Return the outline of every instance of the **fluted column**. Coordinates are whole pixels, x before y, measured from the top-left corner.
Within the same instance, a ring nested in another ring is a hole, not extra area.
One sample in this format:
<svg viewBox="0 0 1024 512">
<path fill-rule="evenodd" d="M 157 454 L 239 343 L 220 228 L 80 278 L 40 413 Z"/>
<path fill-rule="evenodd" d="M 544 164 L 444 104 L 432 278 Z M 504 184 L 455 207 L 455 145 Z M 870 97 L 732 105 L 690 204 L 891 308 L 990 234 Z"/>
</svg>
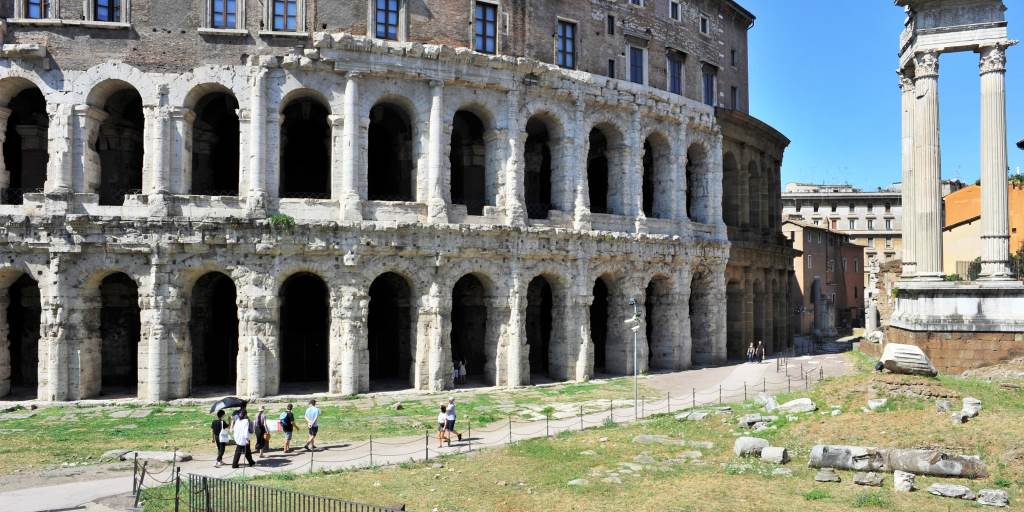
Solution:
<svg viewBox="0 0 1024 512">
<path fill-rule="evenodd" d="M 915 239 L 916 276 L 923 279 L 942 279 L 942 242 L 941 154 L 940 150 L 938 81 L 939 73 L 939 53 L 927 52 L 915 55 L 915 77 L 916 103 L 914 107 L 914 175 L 915 211 L 914 228 L 917 235 Z"/>
<path fill-rule="evenodd" d="M 913 78 L 905 72 L 899 72 L 902 103 L 902 204 L 903 209 L 902 226 L 902 279 L 913 278 L 916 271 L 916 265 L 915 242 L 917 234 L 914 228 L 916 198 L 915 193 L 916 176 L 913 169 L 915 152 L 914 137 L 914 123 L 915 91 Z"/>
<path fill-rule="evenodd" d="M 267 129 L 266 83 L 269 70 L 261 66 L 254 68 L 250 84 L 251 88 L 250 99 L 251 120 L 249 138 L 249 180 L 247 194 L 247 208 L 252 215 L 261 215 L 265 212 L 267 198 L 266 185 L 267 151 L 266 153 Z"/>
<path fill-rule="evenodd" d="M 341 216 L 343 221 L 362 221 L 361 202 L 358 190 L 358 178 L 361 167 L 362 146 L 360 141 L 361 121 L 358 113 L 359 95 L 359 74 L 349 72 L 346 76 L 345 95 L 344 101 L 341 172 Z"/>
<path fill-rule="evenodd" d="M 982 186 L 981 221 L 982 257 L 981 278 L 988 280 L 1011 280 L 1008 262 L 1009 250 L 1008 203 L 1008 168 L 1005 83 L 1006 55 L 1004 46 L 984 47 L 980 52 L 981 98 L 981 180 Z"/>
<path fill-rule="evenodd" d="M 525 201 L 525 164 L 524 155 L 526 135 L 519 118 L 519 91 L 514 88 L 507 92 L 507 125 L 508 157 L 504 171 L 506 178 L 505 183 L 507 188 L 505 209 L 506 213 L 506 222 L 513 225 L 525 225 L 527 216 Z"/>
<path fill-rule="evenodd" d="M 428 212 L 427 221 L 433 223 L 448 223 L 447 203 L 445 198 L 444 187 L 445 178 L 444 173 L 444 149 L 443 145 L 446 123 L 444 117 L 444 83 L 440 81 L 430 81 L 431 105 L 429 118 L 428 147 Z"/>
</svg>

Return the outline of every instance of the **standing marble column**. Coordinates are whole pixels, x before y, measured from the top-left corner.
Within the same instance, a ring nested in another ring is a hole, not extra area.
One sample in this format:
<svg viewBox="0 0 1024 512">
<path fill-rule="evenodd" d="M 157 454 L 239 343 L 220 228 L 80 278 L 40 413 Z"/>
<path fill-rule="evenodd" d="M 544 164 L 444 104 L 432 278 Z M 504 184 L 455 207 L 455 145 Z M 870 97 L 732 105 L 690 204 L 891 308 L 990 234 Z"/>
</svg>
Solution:
<svg viewBox="0 0 1024 512">
<path fill-rule="evenodd" d="M 358 176 L 363 169 L 361 156 L 363 151 L 360 139 L 361 120 L 358 113 L 359 97 L 359 73 L 350 72 L 346 76 L 343 121 L 341 185 L 341 216 L 343 221 L 356 222 L 362 220 L 361 203 L 360 196 L 358 192 Z"/>
<path fill-rule="evenodd" d="M 453 369 L 450 337 L 451 327 L 451 300 L 450 289 L 442 287 L 440 283 L 434 281 L 425 295 L 420 298 L 417 318 L 416 343 L 415 384 L 416 389 L 436 392 L 453 387 Z"/>
<path fill-rule="evenodd" d="M 250 83 L 251 88 L 250 97 L 251 120 L 249 138 L 249 180 L 247 194 L 247 208 L 252 215 L 262 215 L 266 207 L 267 194 L 266 189 L 267 156 L 266 145 L 267 138 L 266 134 L 267 128 L 266 83 L 270 70 L 262 66 L 255 66 L 253 70 Z"/>
<path fill-rule="evenodd" d="M 431 223 L 445 223 L 449 221 L 444 189 L 445 178 L 444 173 L 444 149 L 443 145 L 446 123 L 444 119 L 444 83 L 440 81 L 430 81 L 431 95 L 431 105 L 429 117 L 428 140 L 428 211 L 427 220 Z"/>
<path fill-rule="evenodd" d="M 146 192 L 151 195 L 166 195 L 170 190 L 169 167 L 170 152 L 169 147 L 169 113 L 167 107 L 153 106 L 145 106 L 144 110 L 145 122 L 144 132 L 149 140 L 149 144 L 146 149 L 149 156 L 149 169 L 152 179 Z"/>
<path fill-rule="evenodd" d="M 574 229 L 579 230 L 588 230 L 592 227 L 589 191 L 589 185 L 586 162 L 589 150 L 589 138 L 582 134 L 585 104 L 582 94 L 577 94 L 573 119 L 574 131 L 577 135 L 572 145 L 574 152 L 574 165 L 570 168 L 574 169 L 575 188 L 574 211 Z"/>
<path fill-rule="evenodd" d="M 913 79 L 906 70 L 899 73 L 902 104 L 902 205 L 903 209 L 902 226 L 902 279 L 913 278 L 916 271 L 915 241 L 917 234 L 915 229 L 916 203 L 915 191 L 916 177 L 914 170 L 914 157 L 915 153 L 914 134 L 914 111 L 916 95 Z"/>
<path fill-rule="evenodd" d="M 981 112 L 981 213 L 982 265 L 980 276 L 987 280 L 1011 280 L 1008 262 L 1009 251 L 1008 200 L 1008 168 L 1005 83 L 1006 61 L 1006 47 L 997 45 L 980 50 Z"/>
<path fill-rule="evenodd" d="M 521 226 L 526 224 L 527 215 L 525 203 L 525 162 L 524 155 L 526 135 L 519 118 L 519 90 L 514 88 L 507 91 L 507 126 L 508 156 L 504 171 L 506 177 L 505 182 L 507 188 L 505 209 L 506 215 L 506 222 L 512 225 Z M 515 385 L 520 385 L 517 380 Z"/>
<path fill-rule="evenodd" d="M 914 167 L 915 218 L 913 222 L 916 233 L 915 242 L 916 274 L 919 278 L 933 280 L 941 279 L 943 275 L 942 262 L 942 241 L 941 154 L 940 150 L 938 81 L 939 73 L 939 53 L 925 52 L 915 55 L 915 77 L 916 103 L 914 107 L 914 142 L 915 146 Z"/>
<path fill-rule="evenodd" d="M 47 167 L 46 192 L 54 194 L 67 194 L 71 192 L 72 178 L 73 127 L 74 123 L 73 112 L 73 105 L 67 104 L 48 104 L 47 109 L 49 120 L 47 150 L 49 157 Z"/>
</svg>

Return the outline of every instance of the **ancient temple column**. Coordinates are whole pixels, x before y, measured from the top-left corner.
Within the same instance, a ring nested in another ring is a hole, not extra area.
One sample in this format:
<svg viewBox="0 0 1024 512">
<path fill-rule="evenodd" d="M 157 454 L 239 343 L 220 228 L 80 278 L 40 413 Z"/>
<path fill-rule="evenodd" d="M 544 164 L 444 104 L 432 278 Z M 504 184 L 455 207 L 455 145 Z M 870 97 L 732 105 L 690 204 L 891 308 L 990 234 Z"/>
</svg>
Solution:
<svg viewBox="0 0 1024 512">
<path fill-rule="evenodd" d="M 141 342 L 146 346 L 146 364 L 144 376 L 138 390 L 140 398 L 149 401 L 165 400 L 169 398 L 171 353 L 180 344 L 183 333 L 181 289 L 176 285 L 171 270 L 161 263 L 155 261 L 151 264 L 149 274 L 139 292 L 139 299 L 141 330 Z"/>
<path fill-rule="evenodd" d="M 916 265 L 915 242 L 917 234 L 915 228 L 916 206 L 915 186 L 917 181 L 914 166 L 915 147 L 914 140 L 914 109 L 916 102 L 916 94 L 913 78 L 905 72 L 900 72 L 900 84 L 902 103 L 902 203 L 903 207 L 902 228 L 902 279 L 913 278 L 916 271 Z"/>
<path fill-rule="evenodd" d="M 507 92 L 507 126 L 508 156 L 503 172 L 506 176 L 505 183 L 507 188 L 505 209 L 507 223 L 520 226 L 525 225 L 527 217 L 525 202 L 525 163 L 524 154 L 526 137 L 525 128 L 520 121 L 519 97 L 520 91 L 514 87 Z"/>
<path fill-rule="evenodd" d="M 570 345 L 574 344 L 578 347 L 576 353 L 575 380 L 580 381 L 588 380 L 593 376 L 594 354 L 594 347 L 590 327 L 590 308 L 593 302 L 592 290 L 584 290 L 576 289 L 570 300 L 570 305 L 572 321 L 567 323 L 570 330 L 568 341 Z"/>
<path fill-rule="evenodd" d="M 1005 47 L 1001 46 L 984 47 L 980 52 L 981 102 L 981 213 L 982 265 L 980 276 L 988 280 L 1007 280 L 1011 278 L 1008 264 L 1009 250 L 1008 205 L 1008 168 L 1005 83 L 1006 61 Z"/>
<path fill-rule="evenodd" d="M 446 181 L 444 174 L 445 169 L 444 160 L 445 155 L 444 144 L 447 123 L 444 118 L 444 83 L 440 81 L 430 81 L 431 105 L 429 117 L 427 158 L 428 156 L 428 198 L 427 202 L 428 210 L 427 221 L 433 223 L 448 223 L 447 203 L 444 185 Z"/>
<path fill-rule="evenodd" d="M 266 207 L 267 191 L 266 193 L 267 154 L 266 150 L 267 128 L 266 82 L 270 71 L 261 65 L 253 68 L 250 85 L 251 85 L 250 101 L 251 118 L 249 138 L 249 179 L 247 195 L 247 209 L 254 214 L 260 213 Z"/>
<path fill-rule="evenodd" d="M 169 113 L 171 126 L 170 145 L 171 149 L 170 160 L 170 167 L 169 192 L 173 194 L 189 194 L 192 190 L 193 150 L 193 130 L 196 113 L 187 107 L 171 107 Z"/>
<path fill-rule="evenodd" d="M 416 372 L 415 381 L 417 389 L 436 392 L 451 388 L 453 384 L 453 372 L 450 336 L 451 308 L 451 300 L 450 289 L 433 281 L 428 291 L 419 301 L 416 336 Z"/>
<path fill-rule="evenodd" d="M 358 112 L 359 99 L 359 73 L 347 73 L 346 79 L 343 118 L 344 119 L 341 154 L 341 217 L 343 221 L 356 222 L 362 220 L 361 203 L 358 191 L 358 176 L 363 169 L 361 165 L 363 149 L 360 138 L 361 122 Z"/>
<path fill-rule="evenodd" d="M 368 360 L 366 323 L 368 312 L 369 297 L 359 286 L 347 285 L 340 288 L 336 296 L 332 296 L 331 308 L 330 339 L 329 392 L 333 394 L 352 395 L 368 390 L 368 379 L 366 388 L 360 387 L 360 378 L 363 373 L 369 373 L 358 363 L 362 360 Z"/>
<path fill-rule="evenodd" d="M 148 170 L 151 176 L 151 180 L 144 192 L 153 195 L 166 195 L 170 189 L 169 162 L 170 156 L 169 131 L 169 113 L 167 108 L 158 106 L 144 106 L 144 132 L 149 140 L 145 146 L 149 164 Z M 146 177 L 144 173 L 144 182 Z"/>
<path fill-rule="evenodd" d="M 915 55 L 915 79 L 916 103 L 914 107 L 914 142 L 915 146 L 914 167 L 915 218 L 913 222 L 916 235 L 915 240 L 916 276 L 925 279 L 941 279 L 943 274 L 942 263 L 942 237 L 941 156 L 940 148 L 938 79 L 939 75 L 939 53 L 926 52 Z"/>
<path fill-rule="evenodd" d="M 512 388 L 523 385 L 524 353 L 523 348 L 526 343 L 526 309 L 527 305 L 526 288 L 518 273 L 513 272 L 510 278 L 511 285 L 508 298 L 508 312 L 506 325 L 503 329 L 501 344 L 506 347 L 507 367 L 507 373 L 506 386 Z"/>
</svg>

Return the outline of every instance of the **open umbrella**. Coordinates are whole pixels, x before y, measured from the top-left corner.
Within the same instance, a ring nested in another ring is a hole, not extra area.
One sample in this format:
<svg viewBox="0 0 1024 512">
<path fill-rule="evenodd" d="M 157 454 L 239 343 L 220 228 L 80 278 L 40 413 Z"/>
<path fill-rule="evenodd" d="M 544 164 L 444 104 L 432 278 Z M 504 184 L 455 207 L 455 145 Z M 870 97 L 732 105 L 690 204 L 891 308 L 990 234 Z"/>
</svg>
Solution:
<svg viewBox="0 0 1024 512">
<path fill-rule="evenodd" d="M 244 407 L 247 403 L 247 401 L 232 396 L 230 397 L 226 397 L 220 400 L 211 406 L 210 413 L 215 413 L 220 410 L 225 409 Z"/>
</svg>

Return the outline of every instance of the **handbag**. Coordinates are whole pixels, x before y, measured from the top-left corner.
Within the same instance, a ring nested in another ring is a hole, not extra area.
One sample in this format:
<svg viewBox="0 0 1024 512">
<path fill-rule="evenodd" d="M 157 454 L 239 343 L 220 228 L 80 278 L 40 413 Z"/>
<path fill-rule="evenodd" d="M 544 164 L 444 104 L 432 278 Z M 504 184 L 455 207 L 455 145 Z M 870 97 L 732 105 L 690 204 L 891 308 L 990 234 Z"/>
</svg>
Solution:
<svg viewBox="0 0 1024 512">
<path fill-rule="evenodd" d="M 218 435 L 218 442 L 225 444 L 227 444 L 231 441 L 231 437 L 230 432 L 225 424 L 222 421 L 222 427 Z"/>
</svg>

